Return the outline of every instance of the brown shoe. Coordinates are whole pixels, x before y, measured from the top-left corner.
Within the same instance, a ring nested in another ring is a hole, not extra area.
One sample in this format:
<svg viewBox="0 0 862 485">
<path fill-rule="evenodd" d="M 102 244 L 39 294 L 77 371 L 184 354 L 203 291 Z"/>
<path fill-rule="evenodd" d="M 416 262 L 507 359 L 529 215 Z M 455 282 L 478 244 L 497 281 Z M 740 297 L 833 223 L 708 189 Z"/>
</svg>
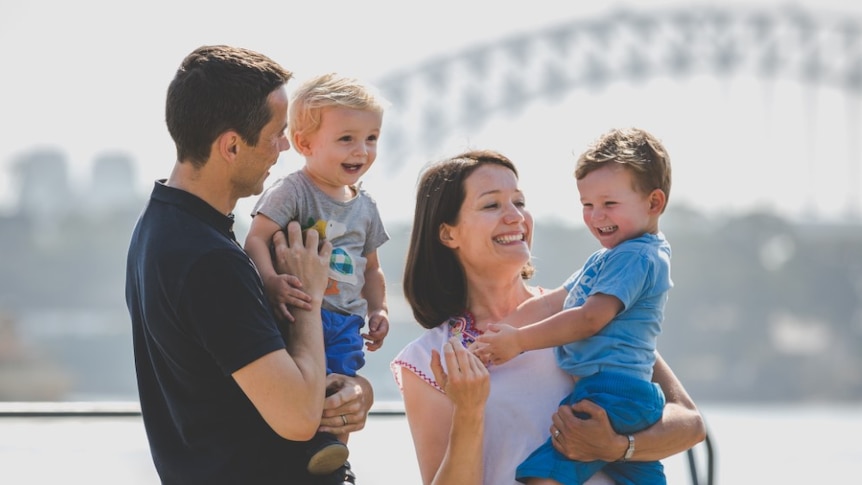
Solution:
<svg viewBox="0 0 862 485">
<path fill-rule="evenodd" d="M 309 460 L 307 466 L 309 473 L 316 475 L 324 475 L 332 473 L 336 471 L 344 465 L 349 455 L 349 450 L 346 445 L 338 440 L 334 435 L 327 433 L 318 433 L 309 443 Z"/>
<path fill-rule="evenodd" d="M 333 472 L 327 475 L 321 476 L 313 482 L 316 485 L 356 485 L 356 476 L 351 469 L 350 463 L 346 461 L 343 465 Z"/>
</svg>

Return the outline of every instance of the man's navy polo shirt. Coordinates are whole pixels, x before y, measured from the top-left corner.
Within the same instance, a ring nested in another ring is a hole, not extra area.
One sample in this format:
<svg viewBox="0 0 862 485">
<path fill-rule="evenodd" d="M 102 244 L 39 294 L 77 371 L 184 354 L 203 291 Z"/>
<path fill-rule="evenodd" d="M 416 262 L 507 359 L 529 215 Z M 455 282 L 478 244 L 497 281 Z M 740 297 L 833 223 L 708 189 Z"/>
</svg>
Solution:
<svg viewBox="0 0 862 485">
<path fill-rule="evenodd" d="M 237 242 L 232 229 L 233 221 L 193 194 L 156 182 L 148 204 L 136 224 L 130 243 L 127 262 L 126 299 L 131 318 L 138 388 L 146 431 L 155 465 L 164 483 L 281 483 L 294 483 L 304 475 L 304 459 L 297 443 L 280 438 L 265 422 L 230 374 L 268 353 L 285 347 L 284 339 L 271 312 L 256 268 Z"/>
</svg>

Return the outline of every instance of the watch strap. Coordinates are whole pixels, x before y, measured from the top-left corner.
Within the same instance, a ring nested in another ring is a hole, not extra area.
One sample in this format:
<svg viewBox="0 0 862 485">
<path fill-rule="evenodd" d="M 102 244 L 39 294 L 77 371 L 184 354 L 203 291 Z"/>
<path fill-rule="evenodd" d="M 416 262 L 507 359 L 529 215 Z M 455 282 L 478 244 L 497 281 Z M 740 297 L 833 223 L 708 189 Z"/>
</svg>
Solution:
<svg viewBox="0 0 862 485">
<path fill-rule="evenodd" d="M 628 446 L 624 455 L 621 460 L 623 462 L 629 461 L 632 457 L 635 451 L 635 440 L 632 434 L 627 435 L 628 442 Z"/>
</svg>

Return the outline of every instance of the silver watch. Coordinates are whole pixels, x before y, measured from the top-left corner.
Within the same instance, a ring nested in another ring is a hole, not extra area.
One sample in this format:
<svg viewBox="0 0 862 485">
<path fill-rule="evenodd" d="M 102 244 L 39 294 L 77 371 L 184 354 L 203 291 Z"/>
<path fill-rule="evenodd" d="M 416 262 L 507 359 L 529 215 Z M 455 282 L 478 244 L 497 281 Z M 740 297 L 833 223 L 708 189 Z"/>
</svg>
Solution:
<svg viewBox="0 0 862 485">
<path fill-rule="evenodd" d="M 623 462 L 629 461 L 632 457 L 635 451 L 635 440 L 632 434 L 627 435 L 628 442 L 628 446 L 626 451 L 624 455 L 621 460 Z"/>
</svg>

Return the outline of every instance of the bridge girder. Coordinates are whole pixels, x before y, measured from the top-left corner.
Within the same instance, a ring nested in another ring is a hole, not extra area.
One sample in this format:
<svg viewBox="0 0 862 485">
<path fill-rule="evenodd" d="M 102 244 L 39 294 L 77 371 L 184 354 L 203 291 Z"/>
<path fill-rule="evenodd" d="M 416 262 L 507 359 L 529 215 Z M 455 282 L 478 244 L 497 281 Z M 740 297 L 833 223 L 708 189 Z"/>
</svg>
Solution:
<svg viewBox="0 0 862 485">
<path fill-rule="evenodd" d="M 699 74 L 727 77 L 746 72 L 765 80 L 783 78 L 813 85 L 828 86 L 854 93 L 862 93 L 862 20 L 845 16 L 829 15 L 787 6 L 769 9 L 724 8 L 703 6 L 656 10 L 620 9 L 596 18 L 577 19 L 442 56 L 379 79 L 376 83 L 392 104 L 386 114 L 386 135 L 380 139 L 388 159 L 395 161 L 432 152 L 450 133 L 472 133 L 494 116 L 518 114 L 526 105 L 541 100 L 552 103 L 577 89 L 601 89 L 615 82 L 637 83 L 660 76 L 683 78 Z"/>
</svg>

